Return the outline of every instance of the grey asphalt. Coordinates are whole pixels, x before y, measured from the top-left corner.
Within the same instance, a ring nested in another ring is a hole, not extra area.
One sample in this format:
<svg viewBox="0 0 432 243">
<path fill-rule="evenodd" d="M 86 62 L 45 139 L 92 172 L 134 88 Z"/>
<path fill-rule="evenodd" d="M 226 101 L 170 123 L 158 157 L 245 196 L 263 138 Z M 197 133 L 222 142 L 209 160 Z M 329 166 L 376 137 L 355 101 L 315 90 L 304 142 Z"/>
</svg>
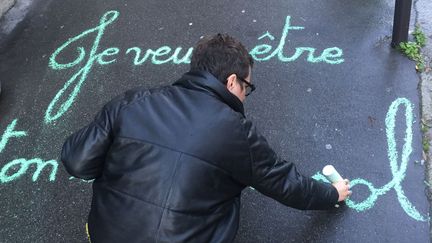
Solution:
<svg viewBox="0 0 432 243">
<path fill-rule="evenodd" d="M 35 0 L 26 9 L 24 19 L 9 29 L 15 18 L 4 18 L 0 23 L 0 77 L 2 87 L 0 98 L 0 185 L 0 242 L 86 242 L 84 227 L 91 200 L 91 184 L 68 176 L 59 159 L 61 145 L 66 137 L 89 122 L 104 103 L 126 90 L 139 86 L 149 87 L 170 84 L 189 68 L 180 58 L 204 35 L 225 32 L 237 37 L 251 50 L 255 50 L 256 63 L 252 78 L 258 89 L 246 100 L 247 117 L 255 123 L 281 157 L 294 162 L 304 175 L 315 176 L 327 164 L 333 164 L 339 172 L 353 183 L 353 195 L 347 203 L 329 211 L 301 211 L 287 207 L 248 188 L 243 192 L 240 226 L 236 242 L 429 242 L 429 203 L 426 196 L 425 167 L 422 161 L 422 147 L 420 125 L 419 77 L 414 68 L 415 64 L 390 47 L 394 1 L 355 0 L 301 1 L 191 1 L 145 1 L 81 0 L 49 1 Z M 139 49 L 141 60 L 148 49 L 157 50 L 160 56 L 154 55 L 138 65 L 133 62 Z M 177 56 L 180 60 L 169 59 L 177 47 L 182 48 Z M 296 48 L 305 52 L 295 58 Z M 308 59 L 308 54 L 312 49 L 314 54 Z"/>
</svg>

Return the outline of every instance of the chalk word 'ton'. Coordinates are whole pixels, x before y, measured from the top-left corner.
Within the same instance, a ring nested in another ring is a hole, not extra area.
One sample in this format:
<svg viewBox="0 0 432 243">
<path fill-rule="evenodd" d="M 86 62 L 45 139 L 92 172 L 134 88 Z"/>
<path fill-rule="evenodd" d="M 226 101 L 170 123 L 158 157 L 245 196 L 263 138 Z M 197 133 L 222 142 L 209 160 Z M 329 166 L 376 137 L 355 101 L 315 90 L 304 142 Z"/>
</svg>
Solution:
<svg viewBox="0 0 432 243">
<path fill-rule="evenodd" d="M 10 182 L 17 179 L 26 173 L 31 165 L 35 165 L 36 169 L 31 179 L 35 182 L 38 179 L 40 174 L 45 167 L 50 165 L 52 169 L 49 177 L 49 181 L 54 181 L 57 172 L 58 166 L 58 162 L 54 160 L 45 161 L 39 158 L 26 159 L 22 158 L 18 158 L 9 162 L 1 168 L 0 173 L 0 184 Z M 0 155 L 6 146 L 10 138 L 18 138 L 23 137 L 28 135 L 25 131 L 16 131 L 15 128 L 18 120 L 16 118 L 8 125 L 0 140 Z"/>
</svg>

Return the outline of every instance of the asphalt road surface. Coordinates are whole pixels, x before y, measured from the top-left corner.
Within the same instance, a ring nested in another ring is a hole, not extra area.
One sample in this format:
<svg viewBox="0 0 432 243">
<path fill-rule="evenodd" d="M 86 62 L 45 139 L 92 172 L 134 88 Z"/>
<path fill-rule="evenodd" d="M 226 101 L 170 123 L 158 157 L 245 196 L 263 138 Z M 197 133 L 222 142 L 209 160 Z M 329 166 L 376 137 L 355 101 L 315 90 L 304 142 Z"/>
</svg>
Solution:
<svg viewBox="0 0 432 243">
<path fill-rule="evenodd" d="M 235 242 L 429 242 L 429 204 L 426 198 L 419 119 L 418 77 L 413 63 L 390 47 L 394 1 L 357 0 L 299 1 L 285 0 L 265 1 L 142 1 L 86 0 L 37 1 L 29 5 L 21 21 L 11 28 L 12 16 L 1 22 L 0 77 L 2 90 L 0 100 L 0 242 L 86 242 L 84 227 L 90 204 L 91 184 L 68 176 L 59 159 L 61 145 L 66 137 L 89 122 L 105 103 L 125 90 L 139 86 L 149 87 L 170 84 L 188 70 L 188 59 L 191 49 L 202 36 L 222 32 L 235 36 L 248 47 L 256 61 L 252 79 L 258 89 L 246 100 L 247 117 L 255 123 L 281 157 L 296 163 L 301 173 L 321 179 L 320 170 L 327 164 L 333 164 L 342 176 L 352 181 L 353 194 L 346 204 L 329 211 L 301 211 L 286 207 L 249 188 L 243 192 L 240 226 Z"/>
</svg>

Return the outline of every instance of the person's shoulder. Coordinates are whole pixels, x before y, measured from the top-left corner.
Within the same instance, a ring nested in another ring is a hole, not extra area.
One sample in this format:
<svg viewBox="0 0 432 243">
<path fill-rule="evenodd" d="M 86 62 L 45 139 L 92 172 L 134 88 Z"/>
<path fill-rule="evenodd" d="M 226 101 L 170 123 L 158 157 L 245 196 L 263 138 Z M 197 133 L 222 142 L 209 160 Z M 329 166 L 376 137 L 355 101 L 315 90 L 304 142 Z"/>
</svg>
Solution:
<svg viewBox="0 0 432 243">
<path fill-rule="evenodd" d="M 161 91 L 165 90 L 171 86 L 161 86 L 159 87 L 148 88 L 144 87 L 139 87 L 127 90 L 114 98 L 110 101 L 104 105 L 103 109 L 107 110 L 108 111 L 113 112 L 119 111 L 124 108 L 135 103 L 140 100 L 150 96 L 153 94 L 163 92 Z"/>
<path fill-rule="evenodd" d="M 156 87 L 150 88 L 140 87 L 132 89 L 129 90 L 125 92 L 123 96 L 123 100 L 127 103 L 131 103 L 137 100 L 157 94 L 163 92 L 171 87 L 172 86 L 159 86 L 161 87 Z"/>
<path fill-rule="evenodd" d="M 139 87 L 131 89 L 130 89 L 126 91 L 114 98 L 105 105 L 105 108 L 108 109 L 117 108 L 127 106 L 139 100 L 164 91 L 164 90 L 169 89 L 170 86 L 162 86 L 158 87 L 149 88 L 145 87 Z"/>
<path fill-rule="evenodd" d="M 262 136 L 259 130 L 252 120 L 247 118 L 243 118 L 242 120 L 241 118 L 241 125 L 243 130 L 246 134 L 246 136 L 248 140 L 253 138 L 260 137 Z"/>
<path fill-rule="evenodd" d="M 249 119 L 243 116 L 240 116 L 239 119 L 241 125 L 244 129 L 249 130 L 253 127 L 254 127 L 254 126 L 253 122 Z"/>
</svg>

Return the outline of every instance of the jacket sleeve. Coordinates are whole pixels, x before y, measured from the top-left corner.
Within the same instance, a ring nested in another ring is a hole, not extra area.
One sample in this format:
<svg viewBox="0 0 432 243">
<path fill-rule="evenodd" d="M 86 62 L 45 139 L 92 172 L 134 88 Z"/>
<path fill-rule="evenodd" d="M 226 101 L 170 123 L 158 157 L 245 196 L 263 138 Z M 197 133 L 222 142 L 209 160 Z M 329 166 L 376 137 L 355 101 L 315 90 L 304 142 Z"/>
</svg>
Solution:
<svg viewBox="0 0 432 243">
<path fill-rule="evenodd" d="M 105 155 L 109 148 L 111 143 L 111 125 L 108 111 L 105 107 L 95 118 L 93 122 L 71 135 L 64 143 L 61 154 L 61 160 L 65 167 L 67 172 L 73 176 L 87 180 L 96 178 L 101 175 L 105 157 Z"/>
<path fill-rule="evenodd" d="M 288 206 L 295 208 L 304 210 L 321 209 L 327 209 L 334 208 L 339 196 L 336 188 L 328 183 L 319 182 L 309 177 L 304 176 L 298 172 L 294 163 L 288 162 L 278 157 L 274 151 L 270 147 L 265 138 L 257 132 L 256 128 L 248 121 L 248 133 L 247 138 L 249 143 L 251 162 L 251 186 L 260 192 Z"/>
</svg>

